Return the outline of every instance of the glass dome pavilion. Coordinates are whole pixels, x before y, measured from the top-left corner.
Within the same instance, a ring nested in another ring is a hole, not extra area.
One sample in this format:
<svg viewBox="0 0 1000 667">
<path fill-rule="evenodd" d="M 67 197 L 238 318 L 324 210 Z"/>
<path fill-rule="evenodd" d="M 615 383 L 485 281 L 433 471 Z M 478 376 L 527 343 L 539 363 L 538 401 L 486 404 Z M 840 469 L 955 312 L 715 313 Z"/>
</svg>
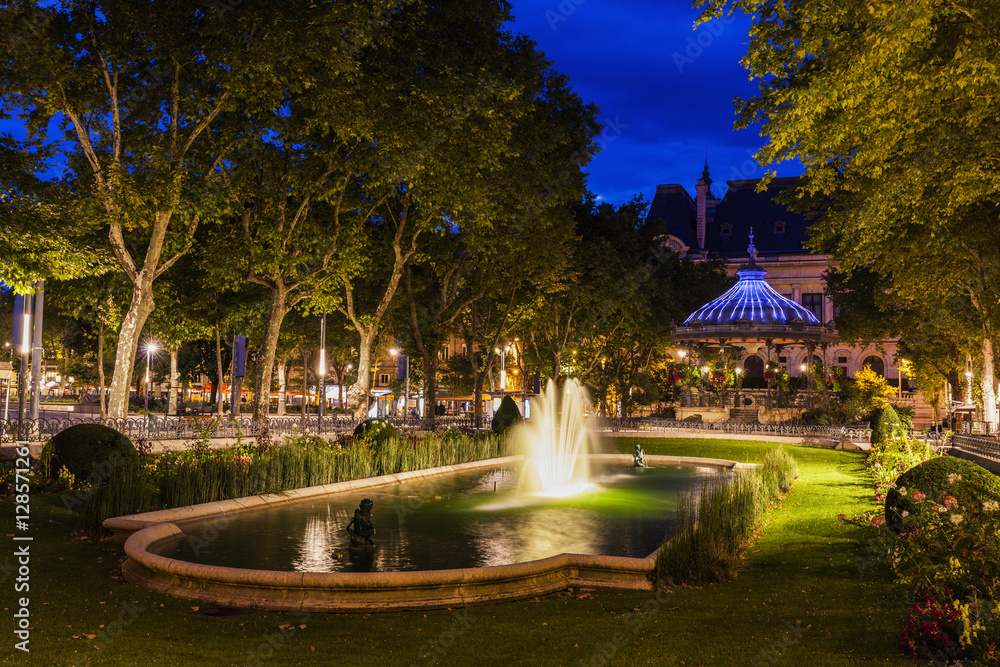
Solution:
<svg viewBox="0 0 1000 667">
<path fill-rule="evenodd" d="M 737 271 L 738 282 L 721 296 L 705 304 L 689 315 L 682 325 L 675 326 L 673 338 L 674 343 L 762 342 L 771 345 L 834 343 L 838 337 L 833 327 L 822 324 L 811 311 L 775 291 L 765 279 L 767 271 L 756 264 L 757 251 L 753 244 L 753 234 L 751 228 L 749 248 L 750 260 L 747 265 Z"/>
</svg>

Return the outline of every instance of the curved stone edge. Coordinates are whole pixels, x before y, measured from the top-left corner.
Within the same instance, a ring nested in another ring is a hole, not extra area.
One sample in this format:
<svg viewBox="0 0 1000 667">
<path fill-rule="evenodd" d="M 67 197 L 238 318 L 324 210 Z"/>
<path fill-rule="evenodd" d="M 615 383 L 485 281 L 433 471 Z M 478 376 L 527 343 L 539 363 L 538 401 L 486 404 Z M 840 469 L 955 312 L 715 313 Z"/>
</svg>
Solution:
<svg viewBox="0 0 1000 667">
<path fill-rule="evenodd" d="M 126 560 L 121 571 L 128 582 L 170 596 L 229 606 L 259 608 L 278 611 L 334 612 L 365 612 L 452 608 L 531 598 L 579 586 L 639 590 L 653 590 L 652 578 L 657 552 L 641 558 L 562 553 L 545 559 L 506 565 L 445 570 L 359 573 L 269 571 L 205 565 L 172 559 L 155 553 L 170 543 L 185 537 L 178 525 L 165 519 L 173 509 L 105 520 L 105 526 L 139 527 L 125 541 Z M 516 463 L 521 457 L 503 458 L 297 490 L 297 495 L 255 496 L 263 501 L 239 504 L 236 500 L 181 508 L 173 515 L 186 519 L 246 511 L 256 506 L 381 485 L 462 470 Z M 734 470 L 752 468 L 756 465 L 718 459 L 649 455 L 646 461 L 659 465 L 697 465 Z M 631 454 L 598 455 L 600 459 L 631 463 Z"/>
</svg>

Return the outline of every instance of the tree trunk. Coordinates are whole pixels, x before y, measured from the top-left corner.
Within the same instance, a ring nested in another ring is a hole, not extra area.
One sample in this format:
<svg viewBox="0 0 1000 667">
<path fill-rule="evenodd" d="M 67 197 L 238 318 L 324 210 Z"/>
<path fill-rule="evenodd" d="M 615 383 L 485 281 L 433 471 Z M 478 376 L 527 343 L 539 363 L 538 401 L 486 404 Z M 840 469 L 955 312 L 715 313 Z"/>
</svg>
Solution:
<svg viewBox="0 0 1000 667">
<path fill-rule="evenodd" d="M 216 394 L 217 415 L 220 417 L 223 415 L 224 397 L 222 390 L 222 383 L 224 375 L 224 370 L 222 360 L 222 346 L 220 328 L 217 320 L 215 327 L 216 347 L 216 367 L 217 371 Z"/>
<path fill-rule="evenodd" d="M 286 369 L 287 363 L 283 360 L 277 360 L 276 364 L 278 381 L 278 395 L 277 416 L 286 416 L 287 381 L 286 383 Z"/>
<path fill-rule="evenodd" d="M 983 358 L 981 378 L 981 385 L 984 413 L 984 420 L 989 426 L 989 433 L 995 433 L 997 426 L 997 407 L 995 386 L 993 341 L 987 333 L 984 337 L 982 345 L 982 354 Z"/>
<path fill-rule="evenodd" d="M 376 332 L 374 327 L 358 328 L 360 337 L 358 371 L 358 377 L 356 383 L 350 387 L 347 393 L 347 399 L 357 421 L 362 421 L 367 418 L 371 393 L 370 380 L 372 368 L 371 348 L 374 342 Z"/>
<path fill-rule="evenodd" d="M 338 370 L 338 393 L 339 395 L 338 408 L 344 409 L 345 401 L 343 382 L 343 378 L 344 370 Z"/>
<path fill-rule="evenodd" d="M 177 415 L 177 394 L 180 382 L 180 376 L 178 368 L 179 348 L 174 348 L 170 350 L 170 367 L 169 388 L 167 415 Z"/>
<path fill-rule="evenodd" d="M 269 440 L 268 425 L 269 401 L 271 382 L 273 374 L 274 363 L 281 325 L 287 312 L 286 299 L 287 292 L 283 285 L 279 283 L 271 289 L 271 300 L 270 309 L 263 339 L 257 359 L 254 383 L 254 400 L 252 408 L 253 419 L 258 429 L 259 439 Z"/>
<path fill-rule="evenodd" d="M 306 410 L 308 403 L 308 372 L 307 353 L 303 348 L 302 355 L 302 383 L 301 387 L 302 393 L 302 399 L 300 405 L 301 409 L 300 416 L 300 423 L 302 428 L 305 429 L 306 417 Z"/>
<path fill-rule="evenodd" d="M 436 375 L 438 363 L 438 359 L 434 351 L 431 351 L 423 356 L 424 385 L 425 405 L 425 415 L 429 420 L 429 426 L 430 430 L 434 430 L 435 426 L 436 406 L 436 392 L 437 388 L 436 379 Z"/>
<path fill-rule="evenodd" d="M 122 419 L 127 417 L 131 375 L 133 371 L 138 342 L 145 322 L 155 307 L 152 288 L 152 270 L 142 269 L 133 284 L 132 300 L 123 321 L 118 339 L 114 372 L 112 380 L 108 413 L 111 418 Z"/>
<path fill-rule="evenodd" d="M 100 413 L 102 421 L 107 418 L 107 408 L 105 400 L 105 383 L 104 360 L 104 349 L 105 333 L 104 320 L 99 321 L 98 336 L 98 346 L 97 357 L 98 369 L 99 391 L 98 397 L 100 406 Z"/>
</svg>

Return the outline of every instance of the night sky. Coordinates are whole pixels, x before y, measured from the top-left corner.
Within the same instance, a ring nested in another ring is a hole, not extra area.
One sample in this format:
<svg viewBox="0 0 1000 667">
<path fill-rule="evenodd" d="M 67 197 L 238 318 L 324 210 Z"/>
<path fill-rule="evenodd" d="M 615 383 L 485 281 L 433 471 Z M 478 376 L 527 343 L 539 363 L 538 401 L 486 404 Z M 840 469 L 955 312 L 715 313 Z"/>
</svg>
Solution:
<svg viewBox="0 0 1000 667">
<path fill-rule="evenodd" d="M 680 183 L 693 195 L 696 180 L 700 177 L 707 148 L 714 193 L 724 195 L 726 180 L 761 177 L 765 172 L 750 157 L 764 143 L 756 129 L 734 131 L 734 97 L 748 98 L 757 90 L 740 64 L 751 21 L 743 15 L 692 28 L 699 11 L 683 0 L 513 0 L 515 20 L 512 29 L 530 36 L 553 62 L 553 68 L 569 76 L 573 89 L 586 101 L 599 105 L 603 127 L 603 150 L 588 166 L 590 189 L 601 198 L 619 204 L 640 193 L 650 202 L 658 184 Z M 803 167 L 795 163 L 778 165 L 778 175 L 800 175 Z"/>
</svg>

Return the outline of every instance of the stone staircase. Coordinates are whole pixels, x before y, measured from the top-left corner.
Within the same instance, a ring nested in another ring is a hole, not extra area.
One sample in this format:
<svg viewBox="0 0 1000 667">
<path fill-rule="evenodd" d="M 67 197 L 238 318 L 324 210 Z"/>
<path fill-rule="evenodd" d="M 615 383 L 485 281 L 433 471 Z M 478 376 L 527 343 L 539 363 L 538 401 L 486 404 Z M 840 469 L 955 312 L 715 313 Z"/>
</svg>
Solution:
<svg viewBox="0 0 1000 667">
<path fill-rule="evenodd" d="M 731 423 L 735 423 L 754 424 L 759 423 L 759 412 L 758 408 L 730 408 L 727 421 Z"/>
</svg>

